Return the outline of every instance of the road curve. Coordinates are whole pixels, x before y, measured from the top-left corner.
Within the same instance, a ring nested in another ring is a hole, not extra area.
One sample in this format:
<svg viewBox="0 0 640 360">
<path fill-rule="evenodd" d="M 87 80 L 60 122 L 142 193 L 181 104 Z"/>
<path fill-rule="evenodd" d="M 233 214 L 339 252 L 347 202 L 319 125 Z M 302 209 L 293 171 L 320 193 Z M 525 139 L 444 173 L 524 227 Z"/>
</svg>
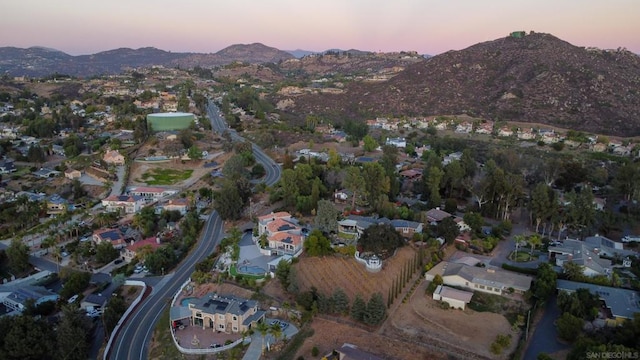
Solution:
<svg viewBox="0 0 640 360">
<path fill-rule="evenodd" d="M 109 354 L 109 359 L 119 360 L 124 359 L 148 359 L 148 344 L 151 339 L 156 323 L 173 296 L 194 270 L 195 264 L 201 261 L 213 252 L 223 236 L 223 222 L 215 210 L 208 219 L 197 245 L 176 269 L 171 278 L 166 283 L 155 288 L 153 293 L 141 302 L 137 310 L 125 321 L 113 342 Z M 279 180 L 281 173 L 281 168 L 256 145 L 252 143 L 255 159 L 265 167 L 266 174 L 263 180 L 267 185 L 273 185 Z M 218 108 L 210 102 L 207 109 L 207 114 L 210 118 L 213 130 L 219 134 L 229 130 Z M 233 140 L 240 141 L 245 140 L 234 131 L 230 131 Z"/>
</svg>

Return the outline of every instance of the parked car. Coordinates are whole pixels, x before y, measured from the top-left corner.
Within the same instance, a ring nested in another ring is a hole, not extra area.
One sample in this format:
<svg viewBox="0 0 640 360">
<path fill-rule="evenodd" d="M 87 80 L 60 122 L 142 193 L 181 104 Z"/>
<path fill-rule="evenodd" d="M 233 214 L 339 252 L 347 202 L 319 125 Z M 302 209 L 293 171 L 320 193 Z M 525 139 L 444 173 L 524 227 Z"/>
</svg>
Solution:
<svg viewBox="0 0 640 360">
<path fill-rule="evenodd" d="M 221 347 L 221 345 L 216 343 L 214 343 L 210 345 L 210 348 L 217 348 Z"/>
<path fill-rule="evenodd" d="M 75 294 L 77 295 L 73 295 L 70 299 L 69 297 L 68 303 L 70 304 L 73 303 L 78 299 L 79 295 Z"/>
<path fill-rule="evenodd" d="M 123 260 L 119 258 L 120 259 L 116 259 L 114 262 L 114 264 L 119 264 L 123 262 Z"/>
</svg>

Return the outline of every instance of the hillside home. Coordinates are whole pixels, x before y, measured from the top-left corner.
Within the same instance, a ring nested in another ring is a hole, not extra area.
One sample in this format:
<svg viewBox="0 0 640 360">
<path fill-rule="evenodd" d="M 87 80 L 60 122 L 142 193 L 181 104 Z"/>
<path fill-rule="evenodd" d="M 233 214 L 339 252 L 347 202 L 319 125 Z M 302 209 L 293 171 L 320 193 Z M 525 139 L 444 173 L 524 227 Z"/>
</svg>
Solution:
<svg viewBox="0 0 640 360">
<path fill-rule="evenodd" d="M 107 212 L 118 212 L 118 211 L 122 214 L 134 214 L 141 210 L 144 206 L 145 202 L 141 196 L 127 195 L 110 195 L 110 196 L 102 200 L 102 204 Z"/>
<path fill-rule="evenodd" d="M 477 127 L 475 133 L 480 134 L 492 134 L 493 130 L 494 122 L 490 121 L 485 121 L 487 122 L 481 122 Z"/>
<path fill-rule="evenodd" d="M 28 302 L 33 301 L 33 305 L 37 306 L 48 301 L 57 302 L 59 298 L 59 295 L 41 286 L 23 285 L 2 285 L 0 288 L 0 299 L 3 305 L 7 307 L 7 309 L 12 311 L 21 312 L 26 308 Z"/>
<path fill-rule="evenodd" d="M 174 198 L 176 199 L 171 199 L 164 203 L 157 206 L 156 209 L 156 213 L 160 213 L 164 211 L 178 211 L 181 215 L 185 215 L 189 209 L 189 199 L 185 198 Z"/>
<path fill-rule="evenodd" d="M 42 178 L 46 179 L 54 177 L 59 175 L 62 172 L 46 168 L 40 168 L 40 169 L 34 172 L 33 175 Z"/>
<path fill-rule="evenodd" d="M 255 327 L 256 324 L 265 320 L 265 312 L 258 309 L 258 305 L 257 301 L 240 298 L 232 295 L 219 295 L 215 293 L 210 293 L 201 298 L 190 299 L 187 306 L 190 313 L 190 321 L 192 326 L 202 326 L 202 329 L 209 328 L 215 332 L 220 332 L 238 334 Z"/>
<path fill-rule="evenodd" d="M 356 345 L 345 343 L 340 348 L 335 350 L 331 353 L 324 356 L 323 359 L 330 360 L 383 360 L 383 358 L 368 352 L 359 349 Z"/>
<path fill-rule="evenodd" d="M 57 194 L 54 194 L 47 198 L 47 215 L 56 215 L 64 213 L 69 207 L 68 202 Z"/>
<path fill-rule="evenodd" d="M 155 202 L 167 197 L 168 197 L 177 193 L 177 190 L 168 189 L 157 187 L 146 187 L 141 186 L 137 187 L 132 187 L 127 190 L 127 194 L 135 196 L 139 196 L 143 198 L 147 203 Z"/>
<path fill-rule="evenodd" d="M 579 289 L 586 289 L 592 294 L 596 295 L 605 304 L 606 310 L 609 310 L 611 317 L 610 325 L 617 325 L 626 320 L 634 320 L 635 314 L 640 313 L 640 293 L 636 291 L 632 290 L 604 286 L 558 279 L 556 284 L 558 290 L 570 293 L 574 292 Z"/>
<path fill-rule="evenodd" d="M 405 138 L 399 137 L 397 138 L 388 138 L 386 141 L 386 145 L 391 145 L 400 148 L 406 148 L 407 145 L 406 140 Z"/>
<path fill-rule="evenodd" d="M 436 207 L 436 208 L 428 210 L 425 215 L 426 215 L 427 223 L 432 224 L 430 225 L 435 225 L 444 219 L 450 217 L 454 216 L 453 215 L 447 212 L 442 210 L 438 207 Z"/>
<path fill-rule="evenodd" d="M 66 156 L 65 151 L 63 146 L 54 144 L 53 146 L 52 144 L 52 150 L 54 154 L 61 156 Z"/>
<path fill-rule="evenodd" d="M 509 137 L 514 135 L 514 133 L 512 129 L 507 126 L 502 126 L 498 131 L 497 135 L 503 137 Z"/>
<path fill-rule="evenodd" d="M 438 273 L 443 279 L 443 284 L 449 286 L 465 288 L 474 291 L 479 291 L 488 293 L 501 295 L 507 292 L 525 293 L 530 288 L 532 279 L 527 276 L 503 270 L 499 268 L 484 268 L 457 263 L 442 261 L 425 274 L 425 279 L 430 282 Z"/>
<path fill-rule="evenodd" d="M 82 176 L 82 172 L 78 170 L 74 169 L 67 169 L 64 173 L 65 178 L 72 180 L 77 179 L 78 179 Z"/>
<path fill-rule="evenodd" d="M 158 249 L 161 245 L 160 239 L 156 237 L 151 237 L 146 239 L 137 241 L 130 241 L 129 245 L 125 247 L 121 250 L 121 255 L 124 260 L 129 264 L 136 256 L 141 255 L 141 256 L 137 257 L 142 260 L 142 255 L 150 252 L 153 252 Z"/>
<path fill-rule="evenodd" d="M 465 134 L 471 133 L 473 129 L 473 125 L 472 123 L 467 121 L 464 121 L 462 122 L 456 126 L 455 132 L 458 133 L 467 133 Z"/>
<path fill-rule="evenodd" d="M 399 233 L 405 238 L 408 239 L 412 238 L 414 234 L 421 234 L 423 230 L 423 223 L 399 219 L 394 219 L 390 221 L 390 225 Z"/>
<path fill-rule="evenodd" d="M 523 129 L 518 129 L 517 134 L 517 138 L 521 140 L 532 140 L 536 138 L 536 134 L 534 132 L 532 128 L 527 128 Z"/>
<path fill-rule="evenodd" d="M 594 251 L 595 249 L 583 241 L 570 239 L 565 239 L 561 245 L 548 247 L 549 259 L 556 265 L 562 267 L 567 262 L 572 262 L 580 266 L 583 270 L 584 275 L 588 276 L 603 275 L 610 275 L 612 270 L 612 265 L 610 260 L 600 258 L 599 251 Z"/>
<path fill-rule="evenodd" d="M 108 164 L 117 165 L 124 165 L 125 161 L 124 155 L 123 157 L 118 150 L 107 150 L 104 155 L 103 157 L 103 161 Z"/>
<path fill-rule="evenodd" d="M 457 152 L 446 155 L 443 159 L 442 164 L 444 166 L 445 166 L 455 161 L 459 161 L 463 155 L 462 152 Z"/>
<path fill-rule="evenodd" d="M 126 246 L 126 242 L 124 236 L 119 229 L 98 229 L 100 230 L 95 230 L 92 236 L 92 241 L 97 245 L 103 242 L 110 242 L 115 249 L 121 249 Z"/>
<path fill-rule="evenodd" d="M 290 255 L 297 256 L 301 254 L 303 248 L 304 236 L 302 233 L 302 229 L 294 218 L 288 212 L 277 212 L 258 217 L 258 236 L 266 235 L 271 255 Z"/>
<path fill-rule="evenodd" d="M 4 160 L 0 160 L 0 174 L 7 174 L 18 171 L 14 164 L 13 160 L 2 159 Z"/>
</svg>

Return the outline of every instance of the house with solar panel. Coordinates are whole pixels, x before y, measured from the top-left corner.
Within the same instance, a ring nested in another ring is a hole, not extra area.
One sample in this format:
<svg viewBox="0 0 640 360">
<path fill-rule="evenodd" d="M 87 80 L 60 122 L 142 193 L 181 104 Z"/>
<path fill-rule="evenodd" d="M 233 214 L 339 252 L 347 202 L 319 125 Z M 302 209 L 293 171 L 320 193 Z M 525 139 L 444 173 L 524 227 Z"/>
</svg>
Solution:
<svg viewBox="0 0 640 360">
<path fill-rule="evenodd" d="M 4 285 L 0 287 L 0 300 L 5 307 L 11 311 L 22 312 L 26 307 L 28 301 L 33 301 L 33 305 L 36 306 L 49 301 L 57 302 L 59 298 L 59 295 L 41 286 L 23 285 Z"/>
<path fill-rule="evenodd" d="M 127 245 L 125 237 L 119 229 L 103 229 L 95 230 L 92 237 L 93 242 L 97 245 L 103 242 L 110 242 L 115 249 L 122 249 Z"/>
<path fill-rule="evenodd" d="M 243 299 L 232 295 L 220 295 L 216 293 L 210 293 L 200 298 L 190 298 L 186 304 L 188 309 L 191 313 L 190 317 L 191 325 L 196 326 L 202 326 L 203 330 L 209 327 L 213 331 L 217 331 L 227 333 L 241 333 L 246 330 L 250 329 L 258 323 L 264 321 L 265 317 L 265 311 L 258 309 L 258 302 L 254 300 Z"/>
<path fill-rule="evenodd" d="M 296 256 L 300 255 L 303 249 L 303 244 L 305 236 L 302 232 L 302 228 L 298 223 L 296 219 L 291 216 L 288 212 L 277 212 L 258 217 L 258 237 L 265 235 L 268 242 L 269 249 L 264 249 L 271 255 L 281 256 L 282 255 L 289 255 Z"/>
</svg>

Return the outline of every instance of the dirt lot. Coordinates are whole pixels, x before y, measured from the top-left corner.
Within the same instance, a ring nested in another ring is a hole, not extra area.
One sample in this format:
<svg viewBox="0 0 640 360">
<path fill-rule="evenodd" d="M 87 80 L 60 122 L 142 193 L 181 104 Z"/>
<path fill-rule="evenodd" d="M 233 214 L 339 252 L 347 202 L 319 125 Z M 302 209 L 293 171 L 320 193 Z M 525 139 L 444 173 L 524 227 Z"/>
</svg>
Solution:
<svg viewBox="0 0 640 360">
<path fill-rule="evenodd" d="M 190 186 L 212 169 L 204 168 L 202 161 L 187 161 L 183 163 L 179 161 L 155 162 L 151 163 L 145 162 L 138 162 L 136 161 L 131 164 L 130 176 L 128 185 L 133 186 L 142 186 L 147 185 L 141 181 L 143 174 L 152 169 L 162 169 L 185 170 L 194 170 L 190 178 L 184 181 L 180 181 L 175 184 L 167 186 L 181 188 L 186 188 Z"/>
</svg>

